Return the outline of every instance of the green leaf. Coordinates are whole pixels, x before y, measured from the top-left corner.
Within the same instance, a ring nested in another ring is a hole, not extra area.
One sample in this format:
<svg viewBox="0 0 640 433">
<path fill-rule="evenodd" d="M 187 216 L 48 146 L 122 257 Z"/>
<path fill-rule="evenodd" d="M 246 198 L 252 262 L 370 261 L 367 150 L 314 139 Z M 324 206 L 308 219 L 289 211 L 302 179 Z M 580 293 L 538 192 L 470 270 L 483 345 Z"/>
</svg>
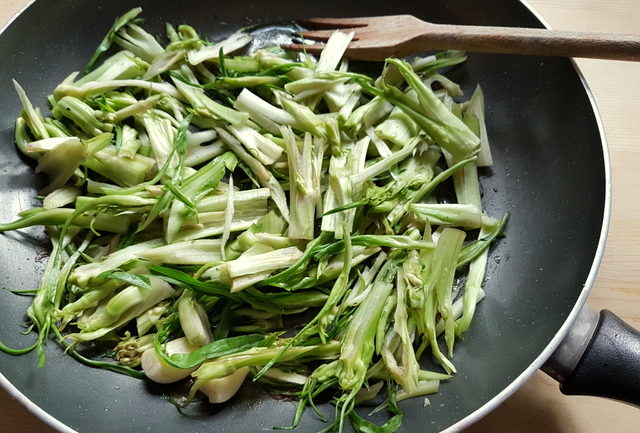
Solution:
<svg viewBox="0 0 640 433">
<path fill-rule="evenodd" d="M 220 315 L 220 320 L 218 326 L 214 329 L 213 333 L 213 337 L 214 341 L 216 341 L 227 337 L 230 331 L 232 323 L 232 310 L 229 306 L 225 305 Z"/>
<path fill-rule="evenodd" d="M 170 181 L 166 181 L 165 186 L 175 197 L 177 199 L 183 203 L 190 211 L 197 212 L 197 207 L 190 198 L 185 195 L 180 188 Z"/>
<path fill-rule="evenodd" d="M 194 368 L 209 360 L 248 350 L 254 347 L 261 346 L 272 340 L 260 334 L 249 334 L 215 341 L 192 352 L 187 354 L 176 354 L 168 355 L 157 339 L 154 342 L 154 348 L 156 352 L 161 359 L 172 366 L 177 368 L 186 369 Z"/>
<path fill-rule="evenodd" d="M 278 303 L 270 301 L 267 295 L 262 294 L 258 291 L 249 291 L 247 290 L 235 293 L 230 293 L 230 288 L 224 284 L 212 281 L 204 282 L 193 277 L 184 272 L 174 269 L 157 265 L 152 265 L 151 270 L 152 274 L 159 276 L 172 285 L 188 289 L 200 294 L 209 296 L 213 296 L 231 301 L 235 303 L 246 302 L 255 308 L 267 311 L 282 311 L 282 307 Z"/>
<path fill-rule="evenodd" d="M 364 199 L 359 201 L 349 203 L 329 210 L 322 215 L 322 216 L 326 216 L 341 212 L 347 210 L 362 207 L 368 204 L 370 200 L 368 199 Z"/>
<path fill-rule="evenodd" d="M 147 275 L 135 274 L 118 269 L 103 272 L 96 277 L 98 278 L 119 280 L 146 290 L 151 290 L 152 288 L 149 277 Z"/>
</svg>

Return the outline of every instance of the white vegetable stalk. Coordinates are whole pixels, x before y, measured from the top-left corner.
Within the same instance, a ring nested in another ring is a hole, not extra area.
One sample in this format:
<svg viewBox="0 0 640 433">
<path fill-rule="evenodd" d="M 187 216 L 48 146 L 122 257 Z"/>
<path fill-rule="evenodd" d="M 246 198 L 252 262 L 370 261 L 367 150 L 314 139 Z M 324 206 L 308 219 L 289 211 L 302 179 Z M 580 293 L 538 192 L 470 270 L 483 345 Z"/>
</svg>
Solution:
<svg viewBox="0 0 640 433">
<path fill-rule="evenodd" d="M 422 381 L 418 382 L 417 387 L 411 392 L 406 392 L 404 389 L 399 391 L 396 396 L 396 400 L 400 401 L 411 398 L 428 394 L 433 394 L 439 391 L 440 380 L 429 380 L 427 381 Z"/>
<path fill-rule="evenodd" d="M 369 137 L 380 157 L 386 158 L 392 155 L 392 151 L 391 151 L 386 143 L 377 135 L 372 127 L 370 127 L 365 130 L 366 135 Z"/>
<path fill-rule="evenodd" d="M 252 128 L 246 126 L 238 127 L 231 126 L 228 129 L 245 147 L 250 154 L 257 159 L 264 165 L 271 165 L 280 158 L 283 152 L 283 149 L 275 143 Z"/>
<path fill-rule="evenodd" d="M 183 379 L 191 374 L 197 368 L 187 369 L 181 369 L 170 365 L 160 359 L 153 348 L 149 348 L 141 355 L 141 365 L 144 372 L 147 377 L 154 382 L 162 384 L 172 383 Z M 168 355 L 179 354 L 188 354 L 198 349 L 198 346 L 191 344 L 185 336 L 166 343 L 166 351 Z"/>
<path fill-rule="evenodd" d="M 119 157 L 125 157 L 130 159 L 134 159 L 141 145 L 141 141 L 138 137 L 138 133 L 136 129 L 126 124 L 122 126 L 122 142 L 117 152 Z"/>
<path fill-rule="evenodd" d="M 84 163 L 85 166 L 114 182 L 120 185 L 133 186 L 137 185 L 143 182 L 153 170 L 156 165 L 156 161 L 152 158 L 137 153 L 133 159 L 123 157 L 119 157 L 115 146 L 109 146 L 93 154 L 92 158 L 87 159 Z"/>
<path fill-rule="evenodd" d="M 338 113 L 338 116 L 342 121 L 347 119 L 359 101 L 361 94 L 359 85 L 355 83 L 346 83 L 347 80 L 335 80 L 336 84 L 324 92 L 322 96 L 328 106 L 329 110 L 333 113 Z"/>
<path fill-rule="evenodd" d="M 85 75 L 74 83 L 77 87 L 93 81 L 101 82 L 115 80 L 120 80 L 129 79 L 140 76 L 144 71 L 140 64 L 141 62 L 132 52 L 125 50 L 117 53 L 107 59 L 97 68 Z"/>
<path fill-rule="evenodd" d="M 90 97 L 123 87 L 133 87 L 148 91 L 151 93 L 164 94 L 168 95 L 180 101 L 185 101 L 184 97 L 174 86 L 169 83 L 164 82 L 160 83 L 137 79 L 114 79 L 102 81 L 89 81 L 82 84 L 79 82 L 72 84 L 60 84 L 54 91 L 54 97 L 58 100 L 65 96 L 71 96 L 79 98 L 83 98 Z"/>
<path fill-rule="evenodd" d="M 65 144 L 69 142 L 75 143 L 81 140 L 77 137 L 74 136 L 70 137 L 55 137 L 47 138 L 27 143 L 25 147 L 27 151 L 32 152 L 47 152 L 51 151 L 55 149 L 59 146 Z"/>
<path fill-rule="evenodd" d="M 206 312 L 203 306 L 197 302 L 190 290 L 185 290 L 180 297 L 178 301 L 178 310 L 180 325 L 186 337 L 191 344 L 198 346 L 203 346 L 208 344 L 212 341 L 212 337 L 209 320 Z"/>
<path fill-rule="evenodd" d="M 195 240 L 173 243 L 173 244 L 150 249 L 137 254 L 137 257 L 156 263 L 163 264 L 186 265 L 202 265 L 221 261 L 222 257 L 220 253 L 221 241 L 217 239 L 204 239 L 200 240 Z"/>
<path fill-rule="evenodd" d="M 278 98 L 280 103 L 284 109 L 295 118 L 295 122 L 292 126 L 299 131 L 308 132 L 320 137 L 326 138 L 326 127 L 320 116 L 316 115 L 308 106 L 299 104 L 282 92 L 275 92 Z"/>
<path fill-rule="evenodd" d="M 122 249 L 111 254 L 101 261 L 98 261 L 77 267 L 71 274 L 69 279 L 81 287 L 86 286 L 90 279 L 96 277 L 103 272 L 115 269 L 128 262 L 136 258 L 139 253 L 152 248 L 161 246 L 164 242 L 160 238 L 136 244 Z"/>
<path fill-rule="evenodd" d="M 274 249 L 286 248 L 287 247 L 294 246 L 294 241 L 289 237 L 277 235 L 270 233 L 262 232 L 258 232 L 254 234 L 256 240 L 257 240 L 261 243 L 268 245 Z"/>
<path fill-rule="evenodd" d="M 329 38 L 320 56 L 320 58 L 316 66 L 316 71 L 323 72 L 334 71 L 338 66 L 349 44 L 353 38 L 355 32 L 345 33 L 336 30 Z"/>
<path fill-rule="evenodd" d="M 108 113 L 105 117 L 106 120 L 115 124 L 121 122 L 126 119 L 135 115 L 138 115 L 143 113 L 155 106 L 163 97 L 162 95 L 153 95 L 146 99 L 138 101 L 135 103 L 121 109 L 114 113 Z"/>
<path fill-rule="evenodd" d="M 288 267 L 295 263 L 303 254 L 297 247 L 289 247 L 260 254 L 247 257 L 242 256 L 235 260 L 228 262 L 226 265 L 229 275 L 234 278 L 257 273 L 271 271 Z"/>
<path fill-rule="evenodd" d="M 270 196 L 270 192 L 268 188 L 258 188 L 258 189 L 234 191 L 233 196 L 233 206 L 237 209 L 247 209 L 251 207 L 266 208 L 266 201 Z M 205 197 L 196 205 L 199 212 L 224 211 L 228 203 L 228 198 L 227 193 L 223 195 L 216 195 Z"/>
<path fill-rule="evenodd" d="M 44 125 L 44 120 L 40 112 L 35 109 L 24 90 L 16 80 L 13 80 L 13 85 L 18 93 L 24 111 L 23 116 L 35 138 L 40 139 L 49 138 L 49 134 Z"/>
<path fill-rule="evenodd" d="M 320 196 L 320 173 L 321 167 L 317 167 L 317 159 L 314 150 L 322 152 L 322 149 L 314 149 L 312 136 L 307 133 L 302 141 L 302 149 L 300 149 L 297 138 L 290 127 L 282 127 L 281 132 L 285 142 L 289 166 L 290 190 L 290 214 L 289 237 L 296 239 L 305 239 L 310 240 L 314 238 L 314 225 L 316 204 Z"/>
<path fill-rule="evenodd" d="M 38 161 L 35 172 L 38 173 L 43 172 L 49 174 L 49 185 L 40 192 L 46 194 L 64 186 L 87 156 L 87 147 L 84 142 L 77 140 L 67 140 L 53 149 L 44 154 Z"/>
<path fill-rule="evenodd" d="M 186 142 L 188 147 L 195 147 L 207 142 L 211 141 L 217 138 L 218 134 L 214 129 L 210 129 L 206 130 L 193 133 L 189 132 L 187 134 L 187 140 Z"/>
<path fill-rule="evenodd" d="M 382 139 L 389 141 L 396 146 L 402 146 L 420 134 L 421 130 L 417 124 L 406 114 L 403 111 L 396 107 L 391 112 L 389 116 L 382 122 L 376 126 L 374 130 L 376 135 Z"/>
<path fill-rule="evenodd" d="M 142 118 L 150 143 L 158 167 L 162 167 L 168 159 L 172 149 L 176 131 L 170 121 L 153 115 L 144 115 Z M 177 164 L 177 156 L 173 155 L 170 167 L 175 168 Z"/>
<path fill-rule="evenodd" d="M 452 308 L 454 319 L 459 320 L 463 317 L 464 313 L 464 301 L 462 298 L 458 298 L 453 304 L 453 308 Z M 442 334 L 445 330 L 445 322 L 442 318 L 437 322 L 435 330 L 438 335 Z M 485 291 L 480 287 L 475 298 L 475 302 L 476 304 L 482 301 L 486 296 Z"/>
<path fill-rule="evenodd" d="M 185 155 L 184 162 L 184 166 L 191 167 L 202 164 L 212 159 L 217 156 L 221 155 L 226 150 L 222 144 L 218 142 L 212 144 L 204 146 L 199 146 L 193 147 L 188 149 Z"/>
<path fill-rule="evenodd" d="M 436 226 L 445 226 L 462 227 L 466 229 L 477 229 L 483 227 L 488 227 L 495 226 L 499 221 L 479 211 L 477 207 L 471 204 L 448 203 L 444 204 L 427 204 L 421 203 L 410 205 L 410 210 L 420 217 L 428 219 L 431 225 Z"/>
<path fill-rule="evenodd" d="M 198 390 L 202 392 L 209 398 L 209 403 L 222 403 L 227 401 L 237 393 L 241 386 L 249 371 L 249 367 L 242 367 L 230 375 L 220 378 L 211 380 L 203 384 Z"/>
<path fill-rule="evenodd" d="M 329 164 L 329 182 L 330 186 L 325 193 L 323 212 L 327 212 L 337 207 L 357 201 L 360 195 L 361 186 L 352 182 L 353 176 L 364 169 L 366 154 L 370 140 L 367 136 L 353 145 L 340 155 L 332 157 Z M 322 231 L 333 231 L 337 239 L 342 239 L 344 235 L 343 231 L 352 232 L 355 217 L 356 209 L 350 209 L 343 211 L 323 216 L 321 226 Z"/>
<path fill-rule="evenodd" d="M 177 78 L 171 77 L 178 90 L 194 109 L 202 116 L 225 121 L 234 125 L 243 125 L 247 123 L 249 116 L 245 113 L 240 112 L 219 103 L 210 98 L 204 93 L 203 89 L 187 84 Z M 194 76 L 194 84 L 198 84 Z M 184 67 L 181 71 L 185 71 Z"/>
<path fill-rule="evenodd" d="M 345 85 L 341 86 L 338 86 L 335 91 L 328 92 L 325 98 L 326 102 L 334 105 L 334 106 L 338 111 L 338 118 L 341 122 L 345 122 L 349 117 L 359 102 L 362 95 L 358 85 Z"/>
<path fill-rule="evenodd" d="M 232 280 L 229 275 L 227 262 L 210 268 L 203 272 L 202 277 L 232 285 L 231 291 L 236 292 L 250 286 L 256 282 L 266 278 L 270 272 L 268 271 L 236 278 Z M 250 257 L 269 252 L 274 250 L 271 246 L 261 243 L 253 243 L 247 250 L 242 253 L 242 256 L 245 260 Z"/>
<path fill-rule="evenodd" d="M 233 176 L 231 175 L 229 179 L 229 186 L 227 196 L 225 214 L 223 232 L 220 244 L 220 251 L 222 259 L 226 261 L 225 250 L 226 245 L 231 233 L 231 227 L 235 210 L 233 201 L 234 197 Z"/>
<path fill-rule="evenodd" d="M 147 62 L 151 62 L 158 56 L 164 52 L 163 48 L 153 36 L 137 25 L 131 22 L 119 31 L 114 39 L 115 42 L 124 48 L 129 50 L 136 54 L 139 57 Z"/>
<path fill-rule="evenodd" d="M 293 372 L 286 372 L 276 367 L 272 367 L 265 372 L 263 376 L 283 383 L 302 386 L 307 382 L 309 376 L 307 376 Z"/>
<path fill-rule="evenodd" d="M 412 154 L 420 139 L 416 138 L 407 144 L 400 150 L 387 157 L 380 160 L 372 164 L 363 170 L 355 174 L 351 178 L 351 183 L 358 185 L 366 181 L 372 179 L 376 176 L 384 172 L 388 171 L 394 166 Z"/>
<path fill-rule="evenodd" d="M 69 185 L 64 187 L 57 189 L 46 196 L 43 201 L 43 207 L 46 209 L 60 208 L 66 205 L 74 202 L 81 192 L 79 188 Z"/>
<path fill-rule="evenodd" d="M 480 149 L 478 156 L 477 163 L 479 167 L 489 167 L 493 166 L 493 162 L 489 142 L 485 119 L 484 95 L 480 86 L 478 85 L 469 101 L 466 105 L 465 110 L 465 114 L 475 116 L 479 124 Z"/>
<path fill-rule="evenodd" d="M 220 227 L 223 231 L 225 220 L 225 211 L 215 211 L 211 212 L 201 212 L 197 214 L 186 218 L 184 225 L 185 228 L 188 227 L 200 226 L 205 228 L 216 227 Z M 232 222 L 242 221 L 240 220 L 259 218 L 267 213 L 267 207 L 256 207 L 255 208 L 237 209 L 234 213 L 232 220 Z"/>
<path fill-rule="evenodd" d="M 222 41 L 209 46 L 206 46 L 197 50 L 192 50 L 188 52 L 187 59 L 191 65 L 197 65 L 207 60 L 215 60 L 219 59 L 220 50 L 222 50 L 225 55 L 234 52 L 250 43 L 254 39 L 251 35 L 244 33 L 236 33 Z"/>
<path fill-rule="evenodd" d="M 387 117 L 394 107 L 390 102 L 378 97 L 376 97 L 367 103 L 356 108 L 345 122 L 345 127 L 351 129 L 356 133 L 363 129 L 371 127 Z"/>
<path fill-rule="evenodd" d="M 136 329 L 138 333 L 138 336 L 143 336 L 152 328 L 157 325 L 159 330 L 161 326 L 161 319 L 163 315 L 169 307 L 169 304 L 165 302 L 162 302 L 157 305 L 149 309 L 136 318 Z"/>
<path fill-rule="evenodd" d="M 186 53 L 186 50 L 177 50 L 175 51 L 166 51 L 155 58 L 145 73 L 143 77 L 144 80 L 149 80 L 175 67 L 184 57 Z"/>
<path fill-rule="evenodd" d="M 222 129 L 217 129 L 221 138 L 227 145 L 243 162 L 249 166 L 258 179 L 261 185 L 269 189 L 271 193 L 271 197 L 284 219 L 287 221 L 289 220 L 289 210 L 285 193 L 281 185 L 269 170 L 266 169 L 262 163 L 245 151 L 238 140 L 226 131 Z"/>
<path fill-rule="evenodd" d="M 108 304 L 103 308 L 98 308 L 94 314 L 85 322 L 87 328 L 87 332 L 69 334 L 64 338 L 74 343 L 91 341 L 102 337 L 112 331 L 121 327 L 160 302 L 176 295 L 176 291 L 166 282 L 156 277 L 151 276 L 150 279 L 152 290 L 142 289 L 135 287 L 138 291 L 131 291 L 131 297 L 139 302 L 132 306 L 133 302 L 124 297 L 119 298 L 110 305 Z M 121 313 L 121 316 L 114 321 L 113 317 Z M 119 308 L 129 308 L 125 311 L 119 311 Z M 106 326 L 105 323 L 111 323 Z"/>
<path fill-rule="evenodd" d="M 199 216 L 207 219 L 206 223 L 200 224 L 196 223 L 195 219 L 191 221 L 193 224 L 183 226 L 175 239 L 176 242 L 181 241 L 205 238 L 220 235 L 224 232 L 224 212 L 212 212 L 208 213 L 201 213 Z M 241 212 L 236 212 L 230 228 L 231 232 L 246 230 L 259 221 L 259 219 L 267 213 L 267 209 L 261 209 L 249 210 Z"/>
<path fill-rule="evenodd" d="M 269 277 L 271 273 L 270 271 L 266 271 L 235 278 L 232 281 L 231 290 L 230 288 L 231 293 L 236 293 L 261 281 Z"/>
<path fill-rule="evenodd" d="M 332 90 L 336 87 L 344 84 L 350 78 L 346 77 L 342 77 L 336 78 L 328 74 L 315 74 L 310 77 L 288 83 L 284 86 L 286 91 L 295 95 L 294 99 L 299 102 L 303 101 L 308 98 L 320 94 L 321 96 L 325 96 L 327 92 Z M 345 100 L 350 95 L 346 94 Z M 338 110 L 330 110 L 334 112 Z"/>
<path fill-rule="evenodd" d="M 387 254 L 385 251 L 381 251 L 376 258 L 371 266 L 366 268 L 362 273 L 362 278 L 357 279 L 353 289 L 350 291 L 344 304 L 346 306 L 357 306 L 366 298 L 372 286 L 371 284 L 379 271 L 387 259 Z"/>
<path fill-rule="evenodd" d="M 331 259 L 323 269 L 320 277 L 320 281 L 336 279 L 340 272 L 344 268 L 345 259 L 344 252 Z M 351 251 L 351 263 L 354 268 L 356 266 L 380 251 L 380 247 L 362 246 L 352 246 Z"/>
<path fill-rule="evenodd" d="M 247 112 L 252 120 L 264 127 L 272 133 L 279 134 L 278 125 L 293 125 L 296 121 L 294 117 L 286 111 L 275 106 L 257 96 L 249 90 L 245 88 L 239 94 L 234 105 L 236 109 Z M 267 119 L 272 123 L 263 124 L 262 119 Z M 275 132 L 273 129 L 275 125 Z"/>
</svg>

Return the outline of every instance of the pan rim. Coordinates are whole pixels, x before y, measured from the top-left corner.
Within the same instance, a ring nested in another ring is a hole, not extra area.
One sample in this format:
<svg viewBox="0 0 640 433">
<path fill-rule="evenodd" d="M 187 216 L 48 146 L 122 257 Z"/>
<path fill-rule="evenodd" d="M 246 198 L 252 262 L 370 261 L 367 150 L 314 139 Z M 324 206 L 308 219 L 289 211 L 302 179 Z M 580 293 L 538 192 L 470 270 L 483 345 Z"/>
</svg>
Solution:
<svg viewBox="0 0 640 433">
<path fill-rule="evenodd" d="M 545 348 L 525 370 L 499 393 L 475 411 L 454 424 L 441 431 L 441 433 L 455 433 L 469 427 L 490 413 L 526 383 L 544 364 L 560 344 L 566 336 L 583 308 L 594 284 L 603 258 L 611 217 L 612 179 L 609 149 L 601 115 L 599 111 L 592 91 L 582 71 L 574 58 L 570 58 L 571 63 L 578 76 L 587 96 L 593 112 L 602 146 L 605 183 L 605 193 L 602 225 L 597 246 L 592 264 L 580 294 L 576 302 L 565 321 Z M 518 0 L 546 29 L 551 29 L 550 24 L 525 0 Z"/>
<path fill-rule="evenodd" d="M 19 390 L 0 372 L 0 387 L 4 389 L 11 396 L 31 413 L 43 422 L 61 433 L 77 433 L 77 431 L 72 429 L 50 414 L 33 402 Z M 18 17 L 36 2 L 36 0 L 29 0 L 29 2 L 16 12 L 0 29 L 0 36 L 11 26 Z"/>
<path fill-rule="evenodd" d="M 456 433 L 470 426 L 486 416 L 524 385 L 555 351 L 567 334 L 584 306 L 593 286 L 603 258 L 611 217 L 612 179 L 608 144 L 599 110 L 592 91 L 583 73 L 575 59 L 570 58 L 571 63 L 580 80 L 581 84 L 585 91 L 593 112 L 602 146 L 605 183 L 605 193 L 602 225 L 594 258 L 582 290 L 575 304 L 563 324 L 545 348 L 525 370 L 499 393 L 469 415 L 441 431 L 441 433 Z M 0 372 L 0 385 L 8 394 L 25 407 L 28 411 L 46 424 L 61 433 L 78 433 L 30 400 Z M 0 36 L 6 31 L 21 14 L 34 4 L 38 0 L 29 0 L 29 2 L 16 12 L 0 29 Z M 545 28 L 551 29 L 549 23 L 525 0 L 518 0 Z"/>
</svg>

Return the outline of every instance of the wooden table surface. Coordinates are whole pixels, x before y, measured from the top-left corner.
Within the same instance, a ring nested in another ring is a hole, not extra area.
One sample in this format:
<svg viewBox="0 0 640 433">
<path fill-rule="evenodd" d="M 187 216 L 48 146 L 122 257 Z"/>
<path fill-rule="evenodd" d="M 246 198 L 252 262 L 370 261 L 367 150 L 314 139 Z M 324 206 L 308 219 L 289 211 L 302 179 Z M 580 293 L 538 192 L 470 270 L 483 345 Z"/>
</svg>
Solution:
<svg viewBox="0 0 640 433">
<path fill-rule="evenodd" d="M 613 175 L 613 210 L 609 236 L 603 262 L 588 304 L 597 309 L 609 308 L 635 327 L 640 328 L 640 63 L 587 60 L 579 60 L 579 64 L 595 96 L 608 139 Z M 640 409 L 602 399 L 587 397 L 568 397 L 561 394 L 556 383 L 539 371 L 532 379 L 496 410 L 464 433 L 487 433 L 508 432 L 531 433 L 637 433 L 640 429 Z M 640 0 L 529 0 L 529 2 L 553 28 L 564 29 L 636 33 L 640 32 Z M 53 432 L 0 389 L 0 433 L 49 433 Z M 28 0 L 0 0 L 0 23 L 6 22 Z"/>
</svg>

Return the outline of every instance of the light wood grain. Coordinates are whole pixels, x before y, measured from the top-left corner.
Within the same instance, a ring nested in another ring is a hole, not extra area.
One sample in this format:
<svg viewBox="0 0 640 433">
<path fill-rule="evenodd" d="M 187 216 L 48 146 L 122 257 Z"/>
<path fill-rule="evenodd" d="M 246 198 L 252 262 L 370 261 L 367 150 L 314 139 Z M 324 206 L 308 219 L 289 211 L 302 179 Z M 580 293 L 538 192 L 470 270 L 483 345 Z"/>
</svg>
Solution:
<svg viewBox="0 0 640 433">
<path fill-rule="evenodd" d="M 636 328 L 640 328 L 640 105 L 640 64 L 606 61 L 580 60 L 579 64 L 595 96 L 608 138 L 613 172 L 613 212 L 608 243 L 597 281 L 588 302 L 594 309 L 610 308 Z M 464 433 L 494 433 L 507 432 L 530 433 L 636 433 L 640 430 L 640 409 L 606 400 L 587 397 L 568 397 L 561 394 L 556 383 L 541 372 L 537 374 L 500 407 Z M 556 29 L 638 33 L 640 28 L 640 9 L 638 0 L 528 0 L 530 4 Z M 53 433 L 0 389 L 0 433 Z M 26 4 L 27 0 L 0 0 L 0 22 L 4 23 L 17 10 Z"/>
<path fill-rule="evenodd" d="M 509 27 L 503 27 L 439 24 L 426 22 L 411 15 L 388 15 L 382 16 L 351 18 L 311 18 L 301 21 L 304 26 L 313 30 L 302 32 L 304 38 L 322 41 L 326 41 L 336 29 L 355 33 L 343 56 L 350 59 L 361 60 L 383 60 L 390 57 L 404 57 L 428 50 L 459 50 L 473 52 L 590 58 L 601 59 L 640 61 L 640 34 L 611 33 L 586 31 Z M 289 49 L 317 54 L 323 50 L 323 44 L 293 44 L 284 46 Z"/>
</svg>

